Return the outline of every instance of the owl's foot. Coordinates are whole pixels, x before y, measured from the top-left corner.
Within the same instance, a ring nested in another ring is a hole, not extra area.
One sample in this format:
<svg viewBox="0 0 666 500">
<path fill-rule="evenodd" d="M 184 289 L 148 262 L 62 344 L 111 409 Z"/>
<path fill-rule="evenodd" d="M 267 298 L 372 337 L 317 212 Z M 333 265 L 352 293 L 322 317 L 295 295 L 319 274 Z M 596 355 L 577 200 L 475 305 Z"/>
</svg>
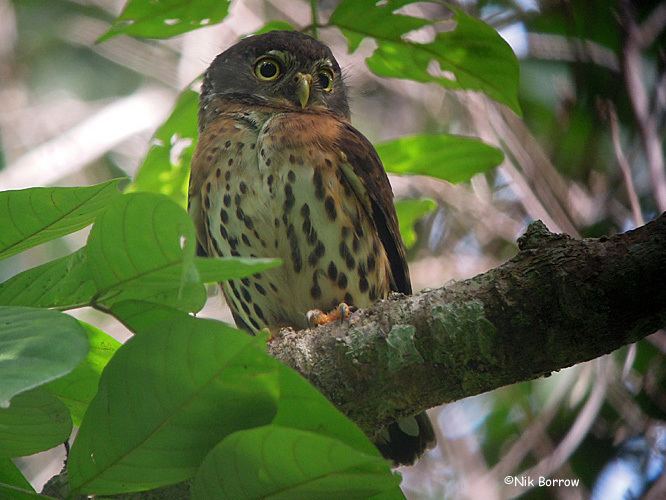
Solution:
<svg viewBox="0 0 666 500">
<path fill-rule="evenodd" d="M 337 321 L 341 323 L 349 319 L 353 310 L 352 306 L 350 306 L 343 302 L 339 304 L 336 308 L 327 313 L 325 313 L 318 309 L 309 310 L 306 314 L 306 318 L 310 327 L 313 327 L 323 325 Z"/>
</svg>

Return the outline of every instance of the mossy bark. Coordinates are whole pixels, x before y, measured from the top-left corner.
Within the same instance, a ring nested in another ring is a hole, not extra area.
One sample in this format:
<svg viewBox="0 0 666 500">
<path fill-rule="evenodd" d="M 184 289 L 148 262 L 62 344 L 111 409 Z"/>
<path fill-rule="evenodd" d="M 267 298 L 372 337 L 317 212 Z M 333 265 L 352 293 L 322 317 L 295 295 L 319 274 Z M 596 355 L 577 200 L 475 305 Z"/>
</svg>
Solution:
<svg viewBox="0 0 666 500">
<path fill-rule="evenodd" d="M 536 378 L 566 367 L 603 355 L 652 333 L 666 324 L 666 213 L 660 218 L 634 231 L 607 238 L 576 240 L 568 236 L 551 234 L 541 222 L 534 222 L 519 240 L 519 254 L 501 266 L 471 279 L 409 296 L 395 295 L 355 314 L 347 324 L 334 324 L 303 331 L 285 330 L 270 346 L 271 353 L 303 374 L 352 419 L 371 435 L 396 418 L 512 383 Z"/>
</svg>

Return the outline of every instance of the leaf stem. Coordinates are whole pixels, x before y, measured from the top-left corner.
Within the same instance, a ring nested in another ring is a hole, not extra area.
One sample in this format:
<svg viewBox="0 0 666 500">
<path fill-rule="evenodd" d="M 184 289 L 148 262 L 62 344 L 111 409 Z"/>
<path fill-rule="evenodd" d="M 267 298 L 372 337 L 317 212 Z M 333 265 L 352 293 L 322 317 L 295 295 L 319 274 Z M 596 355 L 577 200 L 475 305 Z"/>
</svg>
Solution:
<svg viewBox="0 0 666 500">
<path fill-rule="evenodd" d="M 311 26 L 312 36 L 318 40 L 318 9 L 317 0 L 310 0 L 311 14 L 311 18 L 312 22 Z"/>
</svg>

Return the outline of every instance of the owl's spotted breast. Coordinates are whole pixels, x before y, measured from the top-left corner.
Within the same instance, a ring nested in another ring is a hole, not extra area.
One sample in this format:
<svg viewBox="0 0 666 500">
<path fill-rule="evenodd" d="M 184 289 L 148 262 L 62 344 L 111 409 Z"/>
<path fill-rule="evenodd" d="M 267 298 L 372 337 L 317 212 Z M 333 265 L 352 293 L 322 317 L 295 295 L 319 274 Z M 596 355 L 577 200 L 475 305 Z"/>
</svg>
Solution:
<svg viewBox="0 0 666 500">
<path fill-rule="evenodd" d="M 330 310 L 341 302 L 365 308 L 390 291 L 391 272 L 387 256 L 366 206 L 361 202 L 344 172 L 345 154 L 335 147 L 334 134 L 340 123 L 331 116 L 289 113 L 262 116 L 256 113 L 250 118 L 240 115 L 222 115 L 210 126 L 217 127 L 215 139 L 200 148 L 196 164 L 208 165 L 207 174 L 202 180 L 199 196 L 208 254 L 223 256 L 279 257 L 285 262 L 282 267 L 223 284 L 224 293 L 236 317 L 255 332 L 264 327 L 276 328 L 284 326 L 307 327 L 306 312 L 312 309 Z"/>
</svg>

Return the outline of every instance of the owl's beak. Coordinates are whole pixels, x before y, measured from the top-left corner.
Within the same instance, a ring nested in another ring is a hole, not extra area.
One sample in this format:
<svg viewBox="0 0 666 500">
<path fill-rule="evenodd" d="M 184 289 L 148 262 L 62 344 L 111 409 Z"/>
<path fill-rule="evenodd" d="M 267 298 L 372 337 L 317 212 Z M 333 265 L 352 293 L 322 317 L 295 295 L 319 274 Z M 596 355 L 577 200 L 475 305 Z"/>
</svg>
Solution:
<svg viewBox="0 0 666 500">
<path fill-rule="evenodd" d="M 297 84 L 296 91 L 296 95 L 300 103 L 302 108 L 305 108 L 309 100 L 310 95 L 310 91 L 312 83 L 312 75 L 298 72 L 296 75 Z"/>
</svg>

